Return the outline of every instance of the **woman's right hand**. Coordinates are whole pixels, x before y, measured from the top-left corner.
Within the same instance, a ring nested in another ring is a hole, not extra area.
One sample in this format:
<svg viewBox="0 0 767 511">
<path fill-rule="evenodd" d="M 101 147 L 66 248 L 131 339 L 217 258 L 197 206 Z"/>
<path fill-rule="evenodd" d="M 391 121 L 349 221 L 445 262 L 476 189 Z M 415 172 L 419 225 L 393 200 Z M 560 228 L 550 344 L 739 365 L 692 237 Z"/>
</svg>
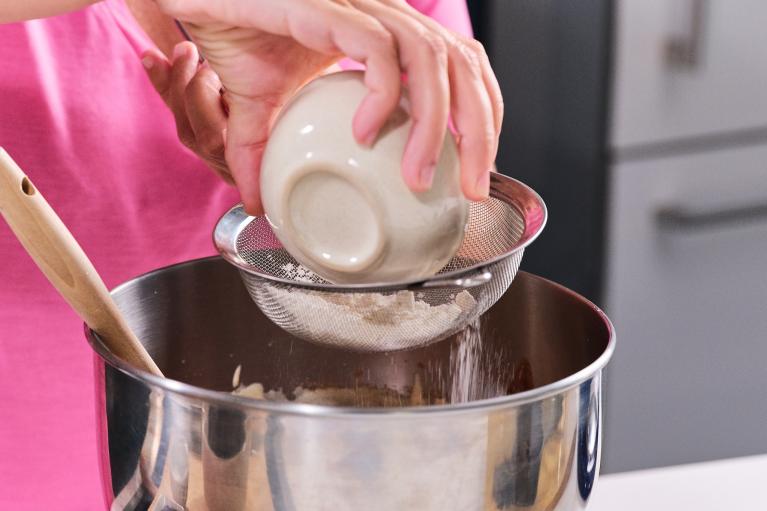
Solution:
<svg viewBox="0 0 767 511">
<path fill-rule="evenodd" d="M 229 114 L 226 124 L 226 161 L 249 213 L 261 213 L 258 170 L 271 126 L 278 111 L 296 90 L 344 55 L 366 65 L 365 82 L 370 92 L 358 108 L 352 128 L 357 141 L 369 146 L 399 101 L 402 72 L 407 76 L 414 123 L 402 162 L 403 177 L 412 190 L 421 191 L 429 189 L 450 114 L 458 137 L 463 192 L 468 198 L 478 200 L 486 197 L 503 114 L 503 107 L 499 88 L 484 51 L 479 43 L 458 36 L 416 11 L 402 0 L 156 0 L 166 13 L 182 21 L 223 85 Z"/>
</svg>

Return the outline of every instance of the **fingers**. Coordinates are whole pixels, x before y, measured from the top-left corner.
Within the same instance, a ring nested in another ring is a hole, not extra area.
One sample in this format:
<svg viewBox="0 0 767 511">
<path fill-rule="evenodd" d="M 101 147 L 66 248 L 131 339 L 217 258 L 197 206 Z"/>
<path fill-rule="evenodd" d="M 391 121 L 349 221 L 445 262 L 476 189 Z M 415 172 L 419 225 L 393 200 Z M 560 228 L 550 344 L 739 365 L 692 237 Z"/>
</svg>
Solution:
<svg viewBox="0 0 767 511">
<path fill-rule="evenodd" d="M 195 45 L 190 42 L 182 42 L 175 46 L 172 59 L 167 103 L 175 117 L 178 136 L 182 143 L 188 147 L 194 149 L 195 137 L 187 115 L 184 97 L 185 89 L 196 73 L 199 61 L 199 57 Z"/>
<path fill-rule="evenodd" d="M 224 134 L 227 123 L 226 113 L 220 95 L 221 84 L 215 72 L 205 65 L 200 66 L 197 51 L 193 44 L 184 41 L 174 48 L 172 62 L 168 61 L 162 53 L 155 49 L 148 50 L 142 54 L 142 62 L 153 85 L 173 114 L 181 142 L 196 153 L 226 182 L 233 184 L 224 156 Z"/>
<path fill-rule="evenodd" d="M 238 188 L 246 212 L 253 216 L 264 214 L 260 196 L 260 167 L 271 125 L 282 104 L 280 97 L 245 98 L 227 94 L 225 96 L 229 105 L 229 115 L 226 136 L 226 161 Z"/>
<path fill-rule="evenodd" d="M 207 65 L 202 65 L 194 76 L 189 82 L 184 91 L 184 105 L 188 120 L 194 135 L 195 145 L 195 150 L 204 157 L 225 180 L 231 184 L 232 180 L 225 163 L 224 150 L 224 135 L 227 125 L 227 118 L 220 95 L 221 82 L 216 74 Z"/>
<path fill-rule="evenodd" d="M 504 104 L 501 89 L 496 76 L 493 71 L 487 54 L 483 50 L 480 60 L 483 80 L 493 109 L 493 120 L 495 131 L 495 137 L 496 141 L 494 151 L 494 157 L 497 156 L 498 145 L 504 117 Z"/>
<path fill-rule="evenodd" d="M 312 3 L 284 2 L 285 14 L 290 21 L 285 27 L 285 33 L 307 48 L 325 54 L 342 54 L 366 65 L 364 80 L 369 92 L 359 106 L 354 118 L 352 128 L 356 140 L 363 145 L 370 145 L 383 125 L 397 106 L 400 98 L 401 75 L 395 39 L 389 31 L 374 17 L 351 7 L 347 3 L 317 2 Z"/>
<path fill-rule="evenodd" d="M 489 196 L 489 173 L 494 163 L 497 140 L 493 108 L 483 77 L 478 48 L 468 45 L 458 47 L 460 55 L 456 55 L 450 61 L 449 69 L 452 92 L 451 99 L 453 119 L 459 138 L 459 153 L 461 161 L 461 183 L 464 194 L 471 200 L 483 200 Z"/>
<path fill-rule="evenodd" d="M 461 186 L 466 197 L 473 200 L 483 200 L 489 196 L 490 173 L 496 156 L 503 115 L 503 104 L 500 89 L 491 68 L 485 50 L 479 42 L 458 37 L 400 0 L 351 0 L 352 5 L 376 18 L 395 38 L 401 68 L 407 73 L 410 95 L 413 126 L 402 162 L 404 180 L 416 192 L 429 189 L 442 144 L 450 112 L 458 134 L 461 165 Z"/>
<path fill-rule="evenodd" d="M 491 67 L 485 50 L 479 42 L 456 35 L 446 29 L 434 20 L 422 14 L 402 0 L 383 0 L 393 7 L 405 12 L 442 37 L 447 42 L 451 111 L 454 125 L 458 132 L 461 167 L 462 188 L 466 196 L 473 200 L 481 200 L 487 197 L 489 192 L 489 172 L 493 168 L 503 119 L 503 102 L 500 88 Z"/>
<path fill-rule="evenodd" d="M 397 43 L 401 68 L 407 73 L 411 115 L 413 123 L 402 161 L 402 170 L 405 181 L 412 190 L 419 192 L 428 190 L 431 186 L 435 169 L 442 147 L 449 114 L 450 96 L 447 68 L 447 46 L 443 38 L 404 12 L 391 8 L 376 0 L 352 0 L 355 6 L 379 20 L 386 29 L 394 36 Z"/>
<path fill-rule="evenodd" d="M 153 48 L 146 51 L 142 54 L 142 63 L 152 84 L 158 93 L 167 104 L 167 95 L 169 91 L 170 83 L 170 65 L 164 55 L 158 50 Z"/>
<path fill-rule="evenodd" d="M 178 136 L 182 143 L 192 149 L 194 145 L 194 134 L 186 113 L 184 98 L 184 91 L 194 75 L 197 69 L 199 57 L 195 46 L 189 42 L 182 42 L 175 46 L 171 63 L 166 59 L 164 55 L 155 49 L 148 50 L 142 54 L 142 62 L 153 85 L 171 111 L 175 119 Z"/>
<path fill-rule="evenodd" d="M 379 55 L 373 55 L 361 60 L 367 65 L 364 74 L 364 82 L 369 91 L 357 109 L 352 124 L 353 133 L 358 143 L 368 146 L 373 144 L 380 130 L 399 103 L 401 88 L 401 81 L 399 69 L 395 74 L 387 61 L 388 57 L 383 58 Z"/>
<path fill-rule="evenodd" d="M 348 1 L 308 0 L 258 0 L 253 2 L 224 2 L 217 18 L 238 27 L 251 27 L 272 35 L 286 36 L 304 48 L 331 58 L 324 67 L 340 56 L 344 55 L 365 65 L 365 83 L 369 91 L 359 107 L 353 122 L 353 133 L 360 144 L 370 144 L 398 104 L 400 96 L 401 76 L 395 41 L 391 34 L 373 17 L 350 6 Z M 213 64 L 226 57 L 218 51 L 220 41 L 210 40 L 210 51 L 205 54 Z M 225 83 L 227 90 L 234 90 L 229 83 Z M 194 0 L 189 5 L 198 5 L 200 0 Z M 242 90 L 236 90 L 238 94 L 246 95 Z M 193 10 L 188 4 L 184 9 Z"/>
</svg>

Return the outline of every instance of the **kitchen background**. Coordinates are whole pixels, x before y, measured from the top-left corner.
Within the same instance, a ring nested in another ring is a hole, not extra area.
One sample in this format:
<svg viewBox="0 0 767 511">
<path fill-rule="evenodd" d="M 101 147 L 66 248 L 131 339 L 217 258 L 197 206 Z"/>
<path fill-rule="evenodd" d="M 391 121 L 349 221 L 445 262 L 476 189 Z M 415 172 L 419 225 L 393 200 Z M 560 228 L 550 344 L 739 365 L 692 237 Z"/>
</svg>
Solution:
<svg viewBox="0 0 767 511">
<path fill-rule="evenodd" d="M 617 326 L 618 348 L 606 374 L 604 473 L 767 453 L 767 136 L 767 3 L 762 0 L 470 0 L 477 36 L 486 46 L 504 92 L 506 117 L 498 162 L 499 170 L 533 185 L 550 207 L 550 222 L 540 240 L 527 252 L 523 267 L 575 289 L 605 308 Z"/>
</svg>

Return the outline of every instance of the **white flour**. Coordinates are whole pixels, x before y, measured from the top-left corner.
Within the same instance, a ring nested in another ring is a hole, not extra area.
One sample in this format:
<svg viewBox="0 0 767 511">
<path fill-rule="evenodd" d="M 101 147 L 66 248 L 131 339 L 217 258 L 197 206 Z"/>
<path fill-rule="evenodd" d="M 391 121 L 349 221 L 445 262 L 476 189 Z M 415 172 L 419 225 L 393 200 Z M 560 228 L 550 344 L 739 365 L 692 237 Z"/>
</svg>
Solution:
<svg viewBox="0 0 767 511">
<path fill-rule="evenodd" d="M 375 293 L 335 293 L 301 290 L 294 290 L 273 286 L 265 286 L 263 290 L 270 302 L 275 303 L 290 314 L 290 318 L 281 325 L 287 329 L 318 341 L 348 347 L 373 348 L 377 351 L 398 350 L 426 344 L 440 336 L 463 315 L 472 311 L 477 304 L 474 298 L 467 290 L 451 296 L 446 303 L 432 305 L 425 301 L 422 296 L 411 291 L 401 291 L 389 294 Z M 282 268 L 286 278 L 302 281 L 317 282 L 318 277 L 306 268 L 289 263 Z"/>
<path fill-rule="evenodd" d="M 479 319 L 467 326 L 459 335 L 456 343 L 452 347 L 450 357 L 450 389 L 449 400 L 451 404 L 463 403 L 494 396 L 484 395 L 490 390 L 486 387 L 485 376 L 483 370 L 483 365 L 487 365 L 487 361 L 483 356 L 483 349 Z"/>
<path fill-rule="evenodd" d="M 288 279 L 303 282 L 321 282 L 322 280 L 318 275 L 301 265 L 291 263 L 287 263 L 281 267 L 283 273 L 282 277 Z"/>
</svg>

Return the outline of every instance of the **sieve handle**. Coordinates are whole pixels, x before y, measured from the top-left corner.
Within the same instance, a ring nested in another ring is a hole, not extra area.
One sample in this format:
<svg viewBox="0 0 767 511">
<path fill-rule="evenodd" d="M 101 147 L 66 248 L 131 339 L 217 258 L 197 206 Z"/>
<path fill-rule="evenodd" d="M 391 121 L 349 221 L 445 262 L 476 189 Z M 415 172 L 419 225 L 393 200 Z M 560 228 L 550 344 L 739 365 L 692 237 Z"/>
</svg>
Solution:
<svg viewBox="0 0 767 511">
<path fill-rule="evenodd" d="M 68 303 L 91 328 L 98 333 L 109 349 L 118 356 L 143 370 L 161 376 L 159 369 L 130 329 L 110 295 L 105 285 L 88 258 L 70 232 L 34 185 L 4 149 L 0 146 L 0 213 L 5 219 L 21 243 L 40 269 Z"/>
<path fill-rule="evenodd" d="M 434 279 L 423 282 L 418 288 L 454 288 L 454 287 L 466 289 L 471 288 L 488 283 L 492 280 L 493 276 L 491 272 L 485 268 L 481 268 L 461 278 L 443 279 Z"/>
</svg>

